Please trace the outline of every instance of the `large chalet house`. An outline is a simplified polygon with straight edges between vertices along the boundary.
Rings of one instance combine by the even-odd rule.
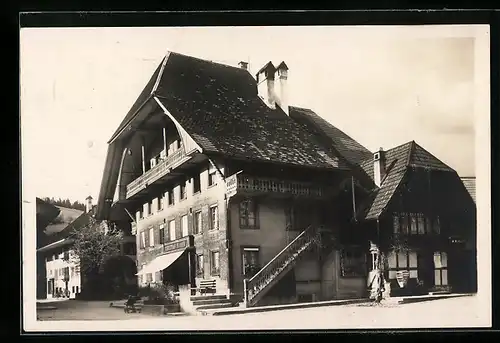
[[[443,288],[473,291],[475,286],[475,206],[456,172],[413,141],[386,151],[382,150],[373,153],[309,109],[290,106],[287,96],[288,66],[283,62],[276,67],[269,61],[253,78],[244,62],[235,67],[170,52],[162,61],[110,140],[96,213],[97,218],[110,220],[136,235],[138,280],[141,286],[152,282],[168,282],[178,286],[181,294],[214,282],[216,293],[251,305],[363,297],[367,294],[367,278],[374,265],[373,245],[386,256],[385,276],[397,287],[397,271],[405,271],[428,291]]]

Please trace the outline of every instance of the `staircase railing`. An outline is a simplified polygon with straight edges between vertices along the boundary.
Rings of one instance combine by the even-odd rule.
[[[256,297],[279,275],[292,263],[296,260],[301,253],[309,248],[313,244],[319,244],[320,240],[320,235],[319,228],[315,226],[310,226],[303,231],[284,248],[270,261],[263,267],[250,279],[244,279],[244,301],[246,306],[251,306],[255,304]]]

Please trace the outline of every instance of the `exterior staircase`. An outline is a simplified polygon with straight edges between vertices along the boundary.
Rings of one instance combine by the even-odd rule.
[[[320,246],[321,238],[320,228],[314,226],[310,226],[302,232],[294,239],[268,263],[255,274],[252,278],[244,280],[244,307],[250,307],[255,306],[262,297],[290,270],[294,267],[301,255],[307,250],[316,245]]]

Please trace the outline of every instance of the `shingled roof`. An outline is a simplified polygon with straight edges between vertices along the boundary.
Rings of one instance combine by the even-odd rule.
[[[369,200],[360,209],[361,215],[360,217],[368,220],[377,218],[382,214],[397,190],[409,167],[417,168],[421,168],[454,172],[454,170],[445,164],[415,142],[412,141],[385,151],[386,173],[381,183],[380,187],[374,190]],[[373,163],[373,158],[369,158],[361,162],[360,165],[369,177],[374,178]]]
[[[158,67],[143,91],[114,134],[112,139],[132,121],[139,107],[152,96],[157,97],[171,114],[202,149],[204,153],[217,153],[230,157],[312,167],[334,169],[349,169],[339,161],[339,157],[333,154],[319,143],[312,134],[304,130],[280,109],[274,110],[265,105],[258,95],[256,81],[247,70],[170,52]]]
[[[472,195],[471,196],[475,203],[476,201],[476,178],[474,177],[461,177],[461,179],[470,195]]]
[[[297,121],[302,122],[314,127],[318,133],[322,134],[330,139],[333,146],[339,153],[351,163],[355,164],[372,157],[372,153],[368,149],[339,129],[318,115],[310,109],[291,106],[290,105],[289,112],[290,117]]]

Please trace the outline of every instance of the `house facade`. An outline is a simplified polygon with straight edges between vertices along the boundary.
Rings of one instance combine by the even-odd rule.
[[[367,295],[367,280],[371,267],[370,242],[384,246],[386,238],[373,225],[373,218],[368,215],[372,206],[377,207],[395,169],[393,160],[383,170],[370,151],[308,109],[290,106],[287,96],[288,66],[283,62],[276,67],[269,61],[253,78],[244,62],[238,68],[215,63],[171,52],[164,59],[110,140],[97,208],[96,217],[111,221],[136,236],[138,281],[142,285],[154,282],[168,282],[180,287],[199,288],[202,281],[215,281],[217,293],[235,297],[249,305],[362,297]],[[403,213],[403,209],[394,207],[393,213]],[[373,170],[368,169],[366,161],[370,161]]]

